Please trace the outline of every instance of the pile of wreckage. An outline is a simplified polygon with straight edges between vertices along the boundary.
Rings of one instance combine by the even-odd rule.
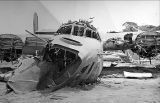
[[[135,47],[132,49],[131,50],[139,55],[140,57],[145,58],[150,58],[154,57],[158,55],[159,52],[160,54],[160,33],[158,32],[142,32],[144,33],[140,33],[137,37],[135,41]]]
[[[135,34],[133,38],[133,33],[126,33],[124,36],[124,38],[111,38],[105,41],[103,45],[104,51],[108,51],[113,50],[111,51],[117,50],[121,50],[125,53],[129,49],[134,53],[136,53],[139,57],[140,58],[148,58],[150,61],[151,64],[151,59],[157,56],[160,52],[160,33],[158,32],[143,32],[136,34],[136,37]]]
[[[80,21],[69,22],[61,26],[57,31],[58,35],[54,37],[54,40],[51,40],[39,37],[35,34],[30,33],[32,32],[26,31],[36,37],[27,37],[24,44],[21,57],[18,58],[16,63],[12,64],[16,66],[15,70],[2,74],[0,76],[3,80],[7,82],[8,92],[13,91],[16,93],[20,93],[29,92],[35,90],[44,90],[53,91],[67,85],[73,86],[82,83],[87,83],[96,82],[98,77],[102,71],[103,65],[103,60],[99,52],[104,52],[101,43],[101,39],[98,32],[96,28],[91,25],[90,22],[79,20]],[[93,43],[96,45],[94,47]],[[70,32],[73,31],[75,32]]]
[[[22,49],[24,44],[21,38],[16,35],[12,34],[1,34],[0,37],[0,58],[1,62],[4,60],[8,62],[13,61],[17,59],[21,56],[22,52]]]

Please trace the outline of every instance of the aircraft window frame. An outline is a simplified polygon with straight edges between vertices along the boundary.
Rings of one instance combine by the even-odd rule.
[[[93,31],[92,34],[92,38],[96,39],[100,41],[101,41],[99,34],[97,32]]]
[[[86,29],[85,36],[88,37],[92,38],[92,30],[88,29]],[[88,36],[87,31],[90,31],[90,34]]]
[[[92,34],[92,38],[97,39],[97,35],[96,32],[93,31]]]
[[[72,25],[68,25],[66,26],[67,25],[60,27],[57,31],[57,33],[64,34],[71,34],[72,32]],[[66,31],[59,31],[64,28],[66,27],[69,27],[70,31],[68,29],[66,33]]]
[[[101,41],[101,39],[99,33],[97,31],[96,36],[97,34],[97,40]]]
[[[74,30],[73,28],[73,34],[71,34],[77,36],[79,31],[79,26],[73,26]],[[76,31],[75,32],[75,30],[76,30]]]
[[[85,29],[82,25],[82,27],[79,27],[78,36],[83,36],[84,34]]]
[[[84,34],[85,28],[83,26],[79,26],[75,25],[74,27],[73,25],[73,34],[72,35],[79,36],[83,36]],[[75,28],[77,28],[76,32],[75,29]],[[76,34],[77,35],[75,35],[75,34]]]

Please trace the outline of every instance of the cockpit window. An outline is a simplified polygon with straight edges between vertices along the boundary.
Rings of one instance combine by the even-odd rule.
[[[93,32],[92,34],[92,38],[98,39],[97,38],[97,36],[96,32]]]
[[[95,33],[97,34],[97,40],[98,40],[102,41],[101,40],[99,33]]]
[[[65,34],[70,34],[72,29],[72,28],[71,24],[70,26],[66,26],[62,27],[56,31],[58,32],[56,33]]]
[[[100,40],[99,34],[95,32],[92,33],[92,38],[94,38],[98,40]]]
[[[79,34],[79,36],[83,36],[84,31],[84,27],[80,27],[79,30],[78,36]]]
[[[73,35],[79,36],[83,36],[84,31],[84,27],[74,26],[74,30]]]
[[[91,30],[87,29],[86,32],[86,37],[91,37]]]
[[[74,26],[74,30],[73,35],[77,36],[78,34],[78,33],[79,29],[78,31],[79,27],[78,26]]]

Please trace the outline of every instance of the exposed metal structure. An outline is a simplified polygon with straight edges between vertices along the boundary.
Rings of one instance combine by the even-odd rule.
[[[2,62],[4,60],[8,62],[13,61],[17,59],[21,56],[22,53],[23,43],[22,39],[16,35],[12,34],[1,34],[0,37],[0,58]]]
[[[19,66],[19,69],[17,69],[18,73],[9,79],[8,83],[7,83],[9,87],[10,87],[16,92],[22,92],[36,90],[42,90],[48,88],[49,88],[49,91],[53,91],[66,85],[73,85],[71,86],[81,83],[86,83],[95,82],[97,79],[102,69],[103,60],[102,55],[99,54],[103,52],[103,50],[102,43],[99,34],[96,29],[93,25],[89,24],[92,23],[84,20],[81,20],[77,21],[73,21],[75,22],[69,21],[69,22],[62,25],[57,31],[56,36],[54,36],[54,40],[47,41],[45,45],[43,50],[44,52],[38,56],[42,57],[43,58],[39,61],[38,62],[35,58],[28,61],[34,60],[32,61],[34,62],[24,67]],[[29,32],[27,32],[33,35],[35,35]],[[38,38],[39,40],[43,38]],[[36,38],[38,37],[35,34]]]
[[[132,33],[127,33],[125,34],[123,39],[121,38],[111,38],[106,41],[105,42],[103,46],[105,51],[108,50],[121,50],[126,51],[124,50],[130,49],[135,53],[139,55],[139,57],[144,58],[149,58],[151,63],[151,59],[158,55],[160,52],[160,33],[156,32],[142,32],[136,35],[132,35],[134,34]],[[134,38],[132,37],[134,36]]]

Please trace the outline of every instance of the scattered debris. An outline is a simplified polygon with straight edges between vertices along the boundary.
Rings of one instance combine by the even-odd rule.
[[[5,61],[8,62],[16,60],[21,56],[22,52],[23,42],[21,38],[14,34],[1,34],[0,37],[0,58],[1,62]]]
[[[152,77],[152,73],[138,73],[128,72],[124,71],[124,77],[129,78],[151,78]]]
[[[110,67],[114,67],[119,64],[115,62],[114,62],[112,63],[111,63]]]

